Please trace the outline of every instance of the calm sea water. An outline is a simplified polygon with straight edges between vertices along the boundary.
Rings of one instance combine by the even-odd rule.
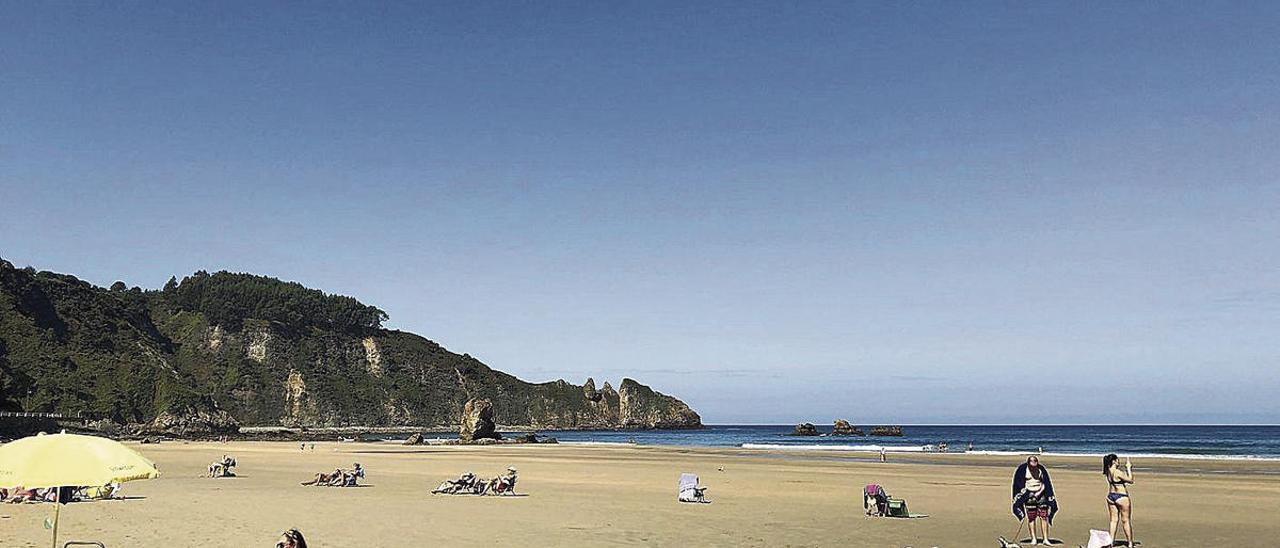
[[[1227,458],[1280,460],[1280,426],[903,426],[905,437],[790,437],[793,426],[757,425],[716,425],[697,430],[668,430],[627,432],[601,431],[547,432],[562,442],[583,443],[632,443],[644,445],[731,447],[750,449],[816,449],[877,451],[883,446],[889,452],[916,452],[930,450],[925,446],[946,443],[950,452],[964,452],[971,442],[975,453],[997,454],[1034,452],[1042,449],[1045,454],[1099,455],[1112,452],[1133,456],[1163,456],[1187,458]],[[825,433],[830,431],[830,425],[818,428]]]

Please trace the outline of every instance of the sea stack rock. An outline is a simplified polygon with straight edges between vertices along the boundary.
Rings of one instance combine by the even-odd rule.
[[[901,426],[876,426],[871,428],[870,435],[873,436],[881,436],[900,437],[904,435]]]
[[[849,436],[862,436],[866,434],[860,430],[855,426],[851,425],[848,421],[841,419],[834,420],[832,435]]]
[[[464,404],[459,435],[460,439],[465,442],[472,442],[484,439],[500,439],[501,436],[497,433],[494,418],[493,406],[489,400],[472,398]]]
[[[818,436],[819,433],[815,425],[811,423],[801,423],[796,426],[792,434],[796,436]]]
[[[594,402],[599,402],[604,396],[596,389],[593,378],[588,377],[583,386],[584,397],[589,401]]]
[[[404,445],[418,445],[424,443],[424,436],[420,433],[415,433],[411,435],[404,441]]]

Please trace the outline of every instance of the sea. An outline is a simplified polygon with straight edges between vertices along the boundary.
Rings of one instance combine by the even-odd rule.
[[[792,436],[794,425],[712,425],[694,430],[608,431],[560,431],[539,433],[564,443],[585,444],[620,444],[738,448],[746,450],[806,450],[885,451],[891,453],[929,452],[940,450],[944,443],[947,452],[958,453],[1003,455],[1028,454],[1099,456],[1113,452],[1124,456],[1193,459],[1225,459],[1280,460],[1280,426],[1139,425],[977,426],[945,425],[903,425],[903,437],[875,437],[829,436],[830,426],[819,426],[820,436]]]

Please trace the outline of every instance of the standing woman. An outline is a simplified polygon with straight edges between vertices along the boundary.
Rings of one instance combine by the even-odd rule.
[[[1051,480],[1047,471],[1040,463],[1037,456],[1033,455],[1015,471],[1012,488],[1013,500],[1013,514],[1020,519],[1026,518],[1030,529],[1032,546],[1041,542],[1037,540],[1036,525],[1039,522],[1044,545],[1050,545],[1049,529],[1058,508]]]
[[[1127,457],[1122,470],[1117,454],[1108,454],[1103,459],[1104,474],[1108,482],[1107,506],[1110,518],[1109,533],[1115,538],[1118,521],[1123,527],[1129,546],[1134,546],[1134,540],[1131,523],[1131,499],[1126,485],[1134,483],[1130,461]]]

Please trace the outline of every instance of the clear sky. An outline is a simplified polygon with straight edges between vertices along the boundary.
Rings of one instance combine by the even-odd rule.
[[[635,378],[689,402],[710,422],[1037,422],[1280,422],[1280,31],[1280,2],[742,3],[742,2],[269,3],[0,3],[0,256],[17,264],[153,288],[199,269],[249,271],[353,296],[389,311],[391,327],[413,331],[531,381]]]

